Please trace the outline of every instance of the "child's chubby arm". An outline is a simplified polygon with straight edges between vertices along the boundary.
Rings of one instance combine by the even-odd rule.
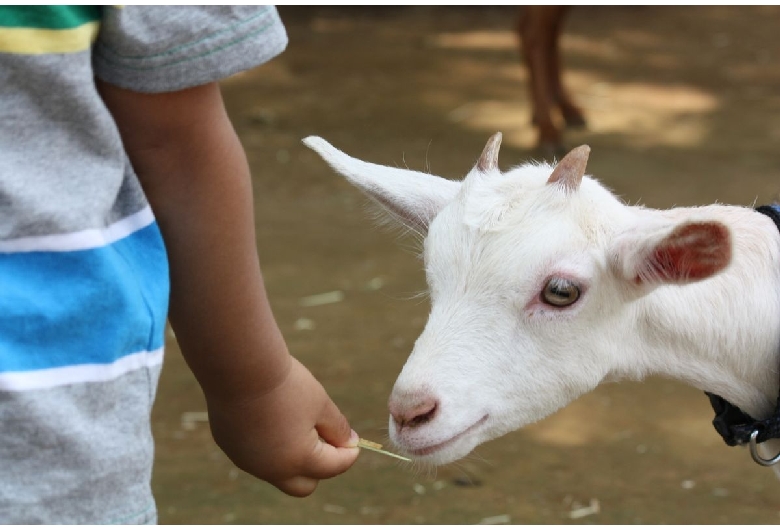
[[[170,93],[144,95],[98,81],[98,88],[118,127],[127,151],[161,228],[169,256],[171,280],[170,319],[183,354],[205,393],[213,438],[237,466],[293,496],[307,496],[317,487],[317,481],[345,472],[358,457],[357,438],[342,414],[310,372],[290,355],[275,321],[265,293],[256,250],[251,182],[245,154],[225,111],[217,83]]]

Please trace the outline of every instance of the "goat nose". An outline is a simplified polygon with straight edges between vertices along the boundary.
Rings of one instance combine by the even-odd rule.
[[[438,400],[432,396],[423,396],[415,399],[391,397],[388,406],[391,415],[395,423],[399,430],[406,428],[414,428],[430,421],[434,418],[439,407]]]

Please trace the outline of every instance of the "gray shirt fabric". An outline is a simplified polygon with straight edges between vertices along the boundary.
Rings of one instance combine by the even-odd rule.
[[[95,47],[93,62],[96,75],[109,83],[140,92],[161,92],[178,90],[223,78],[266,61],[278,54],[286,45],[286,36],[274,7],[233,6],[228,11],[224,8],[204,8],[197,10],[173,10],[169,7],[148,6],[136,17],[130,18],[121,10],[110,10],[103,22],[105,32],[101,34]],[[217,12],[220,20],[214,24]]]
[[[128,6],[124,7],[0,6],[0,183],[0,523],[96,524],[157,522],[150,482],[154,451],[149,418],[160,372],[168,292],[167,261],[163,242],[144,194],[123,148],[119,132],[94,85],[94,77],[133,91],[152,93],[179,90],[219,80],[268,61],[286,48],[287,36],[275,8],[268,6]]]

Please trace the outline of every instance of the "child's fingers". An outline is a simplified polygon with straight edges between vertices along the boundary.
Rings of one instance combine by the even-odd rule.
[[[304,469],[300,469],[301,475],[278,482],[273,482],[275,486],[288,495],[299,497],[305,497],[311,494],[317,487],[319,480],[331,478],[344,472],[350,468],[355,461],[360,451],[358,447],[346,448],[333,447],[319,438],[313,454],[308,460]]]
[[[349,469],[354,463],[358,456],[360,451],[357,447],[346,448],[342,447],[335,447],[321,440],[319,440],[314,455],[307,463],[307,467],[305,474],[309,477],[316,479],[325,479],[333,477],[343,473]]]
[[[283,492],[289,495],[297,497],[305,497],[311,494],[317,487],[319,480],[312,478],[300,476],[286,480],[274,485]]]

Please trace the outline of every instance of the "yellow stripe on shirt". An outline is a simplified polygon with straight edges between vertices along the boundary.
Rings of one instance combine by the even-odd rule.
[[[99,21],[85,23],[77,27],[69,29],[8,28],[0,28],[0,53],[36,55],[54,53],[73,53],[88,50],[97,37],[100,25]]]

